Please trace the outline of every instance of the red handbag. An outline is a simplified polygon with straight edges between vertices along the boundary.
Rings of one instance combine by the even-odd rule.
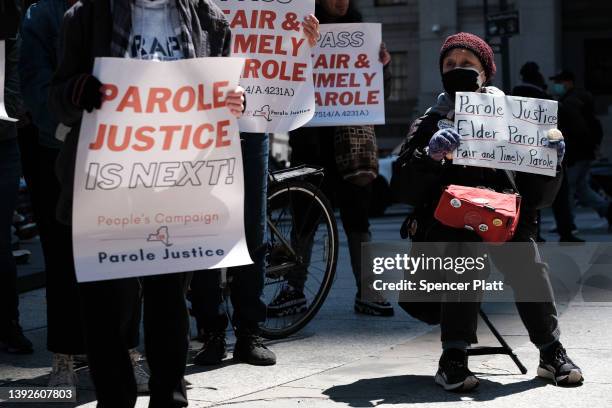
[[[516,230],[519,218],[521,197],[516,193],[501,193],[482,188],[478,188],[455,185],[451,185],[446,188],[441,197],[434,215],[436,219],[446,226],[457,228],[464,228],[475,232],[486,242],[506,242],[511,240]]]

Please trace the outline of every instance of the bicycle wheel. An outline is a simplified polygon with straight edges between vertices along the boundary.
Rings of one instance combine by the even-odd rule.
[[[268,306],[267,320],[261,326],[262,336],[272,339],[282,338],[295,333],[305,326],[316,314],[325,300],[333,282],[338,254],[338,235],[336,221],[329,201],[319,189],[312,184],[301,180],[290,180],[271,186],[268,196],[268,225],[266,238],[269,249],[266,260],[266,275],[264,289],[264,300]],[[303,296],[299,301],[293,300],[287,303],[284,309],[276,307],[286,291],[295,287]]]

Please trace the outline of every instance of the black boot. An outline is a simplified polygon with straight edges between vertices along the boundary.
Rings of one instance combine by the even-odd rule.
[[[203,345],[200,351],[196,355],[194,359],[194,364],[199,365],[219,365],[226,356],[227,358],[225,331],[218,331],[216,332],[204,332],[202,335]]]
[[[249,330],[237,330],[236,334],[237,338],[233,355],[235,360],[253,365],[261,366],[276,365],[276,355],[263,344],[263,339],[258,335],[257,331]]]

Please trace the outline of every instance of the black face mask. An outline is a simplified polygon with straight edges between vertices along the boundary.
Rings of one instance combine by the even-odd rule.
[[[478,90],[482,86],[478,82],[479,74],[476,70],[467,68],[456,68],[443,74],[442,79],[444,90],[454,99],[456,92],[473,92]]]

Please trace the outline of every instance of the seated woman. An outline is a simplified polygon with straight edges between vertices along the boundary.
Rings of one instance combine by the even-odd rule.
[[[413,242],[461,242],[480,241],[475,232],[443,226],[433,216],[444,187],[452,184],[476,187],[483,186],[499,191],[512,188],[511,178],[515,179],[522,200],[518,227],[512,241],[532,243],[520,246],[511,256],[521,261],[521,268],[512,268],[510,262],[499,255],[492,260],[504,275],[518,274],[529,277],[530,286],[537,287],[548,301],[538,302],[517,301],[516,306],[532,342],[540,349],[540,362],[537,372],[539,376],[553,380],[557,384],[577,383],[583,381],[582,372],[567,355],[559,340],[560,331],[546,264],[541,261],[534,240],[537,234],[537,210],[547,206],[554,200],[562,174],[560,165],[555,178],[525,173],[509,174],[505,171],[496,169],[453,165],[451,153],[459,146],[461,137],[454,129],[454,100],[456,92],[477,92],[504,95],[499,89],[486,85],[490,83],[496,71],[492,50],[488,44],[477,36],[467,33],[461,33],[448,37],[440,52],[440,69],[444,91],[425,115],[413,123],[403,150],[410,153],[407,159],[415,173],[408,185],[402,186],[410,193],[407,199],[415,210],[409,218],[410,236]],[[433,321],[440,323],[443,352],[434,381],[449,391],[469,391],[480,383],[468,367],[467,349],[470,344],[477,342],[476,333],[479,302],[442,303],[431,308],[436,315]],[[555,148],[560,164],[566,148],[562,138],[556,139],[549,135],[549,146]],[[414,304],[403,307],[416,317],[420,317],[424,306]],[[517,299],[521,298],[518,287],[513,290]]]

